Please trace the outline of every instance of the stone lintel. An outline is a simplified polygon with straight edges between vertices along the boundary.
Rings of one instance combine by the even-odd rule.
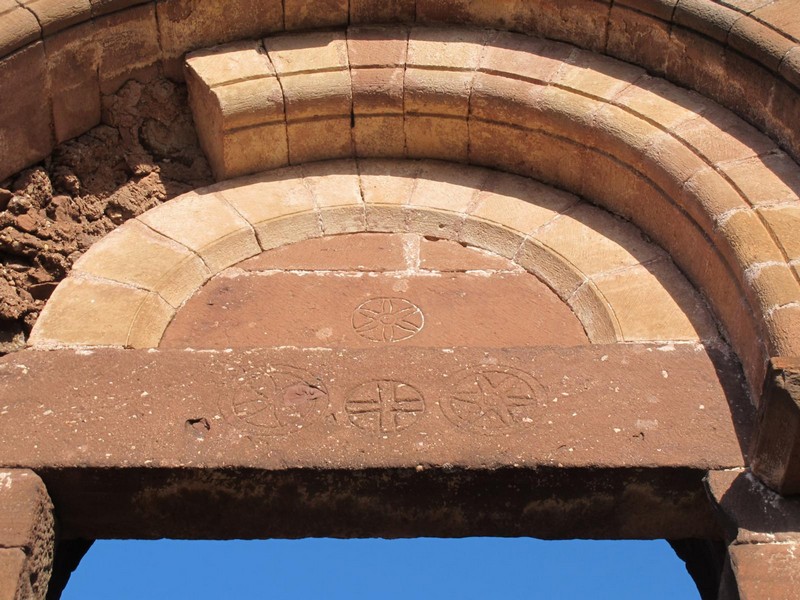
[[[338,469],[317,468],[274,470],[231,468],[47,468],[42,473],[58,507],[61,539],[127,538],[240,539],[327,537],[401,537],[527,536],[549,539],[720,539],[721,534],[702,486],[704,470],[684,468],[517,468],[479,469],[419,465],[414,468]]]
[[[563,348],[420,348],[399,343],[362,349],[290,348],[239,350],[96,350],[27,351],[0,360],[0,466],[45,467],[235,467],[277,470],[288,468],[404,468],[429,465],[477,469],[507,467],[686,467],[708,469],[744,467],[742,449],[748,441],[749,402],[741,387],[741,373],[731,357],[693,345],[600,345]]]
[[[54,526],[53,507],[44,484],[37,474],[25,469],[0,469],[0,600],[39,600],[45,597],[52,569],[54,546]]]
[[[787,358],[781,357],[770,360],[764,388],[758,411],[757,424],[752,453],[751,468],[756,475],[770,487],[784,495],[800,494],[800,358]]]
[[[65,537],[298,537],[305,536],[530,535],[539,537],[706,538],[719,535],[701,480],[709,469],[744,466],[741,448],[746,446],[749,401],[742,390],[740,372],[731,358],[693,345],[623,345],[513,349],[420,348],[398,345],[371,349],[295,348],[211,351],[95,349],[23,352],[0,359],[0,465],[36,467],[57,504]]]

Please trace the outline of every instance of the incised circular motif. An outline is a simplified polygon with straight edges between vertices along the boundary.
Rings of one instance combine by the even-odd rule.
[[[251,377],[245,377],[238,390],[234,392],[232,405],[234,417],[261,433],[269,435],[280,435],[299,430],[316,416],[327,404],[328,393],[320,378],[300,369],[287,366],[276,366]]]
[[[399,381],[387,380],[375,380],[364,383],[352,390],[347,397],[345,408],[351,423],[362,429],[380,433],[388,433],[398,431],[406,428],[413,424],[425,410],[425,404],[423,396],[417,389],[410,385]]]
[[[424,325],[424,316],[420,308],[413,303],[405,299],[397,297],[383,297],[368,299],[356,308],[352,317],[352,324],[355,331],[362,337],[375,342],[399,342],[410,338],[420,332]]]
[[[452,392],[440,402],[444,414],[457,427],[487,435],[511,432],[525,428],[534,422],[533,418],[542,387],[531,375],[514,368],[498,366],[499,367],[477,367],[458,372],[453,379],[455,383]]]

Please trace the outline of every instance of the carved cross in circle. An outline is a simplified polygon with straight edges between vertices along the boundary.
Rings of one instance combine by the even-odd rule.
[[[409,426],[424,412],[425,406],[422,394],[414,387],[402,382],[389,380],[369,381],[357,387],[349,394],[345,407],[351,422],[358,427],[363,429],[387,433],[404,429]]]

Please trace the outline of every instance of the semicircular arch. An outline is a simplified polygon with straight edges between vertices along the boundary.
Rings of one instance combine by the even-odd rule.
[[[267,250],[316,237],[361,232],[402,232],[455,241],[501,254],[540,278],[573,310],[593,343],[634,342],[719,343],[718,333],[701,300],[663,251],[644,239],[633,226],[566,193],[528,179],[478,168],[430,161],[343,160],[291,168],[233,180],[181,196],[122,225],[91,248],[53,294],[34,329],[30,343],[37,348],[76,346],[156,347],[177,311],[207,280],[227,268]]]
[[[619,61],[559,43],[485,30],[397,29],[377,28],[283,36],[205,51],[189,57],[189,80],[202,139],[219,178],[267,168],[346,156],[432,158],[472,163],[538,179],[579,195],[630,220],[661,245],[708,298],[744,363],[754,389],[760,386],[767,356],[797,355],[798,258],[783,218],[791,220],[800,190],[800,168],[771,141],[716,103]],[[257,106],[242,99],[254,89],[260,89]]]

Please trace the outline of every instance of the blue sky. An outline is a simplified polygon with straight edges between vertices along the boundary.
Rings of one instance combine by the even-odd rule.
[[[186,598],[196,600],[227,598],[380,599],[548,599],[684,600],[700,598],[682,563],[665,541],[574,541],[548,542],[527,538],[470,538],[462,539],[366,540],[332,540],[328,539],[213,542],[157,541],[98,541],[88,553],[64,592],[63,600]]]

